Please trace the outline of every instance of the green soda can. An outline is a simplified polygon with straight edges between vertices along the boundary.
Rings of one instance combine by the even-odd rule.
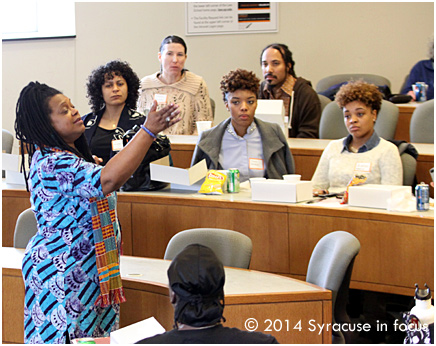
[[[95,340],[94,339],[89,337],[88,338],[84,337],[86,338],[81,338],[73,339],[73,344],[96,344]]]
[[[229,171],[227,180],[228,182],[227,184],[229,194],[230,193],[238,193],[240,190],[240,176],[239,169],[235,168],[230,168]]]

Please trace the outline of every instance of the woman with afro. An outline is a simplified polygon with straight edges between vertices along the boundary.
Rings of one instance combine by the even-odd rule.
[[[343,85],[335,96],[335,100],[343,112],[345,125],[349,133],[347,137],[330,142],[323,152],[315,172],[312,178],[314,195],[324,194],[330,192],[342,192],[355,174],[364,175],[368,184],[402,185],[402,165],[398,149],[395,145],[379,137],[374,129],[375,122],[382,103],[382,95],[376,86],[362,81],[354,81]]]

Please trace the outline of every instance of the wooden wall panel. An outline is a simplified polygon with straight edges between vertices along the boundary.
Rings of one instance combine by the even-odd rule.
[[[131,203],[119,202],[118,200],[117,205],[117,213],[119,221],[121,227],[122,241],[122,255],[132,255],[133,251],[132,246],[132,228],[131,226],[132,222],[131,207]]]
[[[309,322],[323,324],[322,303],[320,300],[315,302],[300,302],[267,304],[267,313],[265,313],[265,304],[226,305],[224,312],[226,323],[240,329],[245,330],[245,321],[249,318],[255,318],[259,326],[256,331],[261,332],[275,336],[279,343],[308,344],[322,343],[323,335],[316,332],[312,332]]]
[[[12,247],[13,243],[14,233],[16,222],[20,213],[26,209],[30,207],[29,195],[21,197],[4,197],[5,191],[3,191],[2,206],[2,247]]]
[[[397,286],[401,292],[407,291],[412,294],[415,282],[422,284],[429,282],[433,283],[434,277],[433,249],[434,239],[434,230],[432,226],[416,225],[386,221],[376,221],[345,217],[334,217],[313,215],[289,214],[290,232],[290,275],[301,278],[305,275],[311,254],[317,242],[325,235],[333,231],[340,230],[346,231],[356,236],[361,244],[361,249],[356,259],[353,270],[352,281],[360,282],[360,288],[368,284],[367,289],[374,289],[375,285],[386,286]]]
[[[22,273],[20,272],[15,275],[11,275],[5,274],[5,269],[3,269],[2,282],[2,310],[3,314],[2,323],[2,341],[9,343],[24,343],[24,285],[22,277],[18,274]],[[10,312],[6,316],[6,312]]]
[[[288,234],[287,213],[264,212],[249,210],[234,210],[230,208],[199,207],[178,205],[158,205],[137,203],[132,205],[133,222],[132,226],[134,242],[133,247],[133,256],[163,258],[166,247],[168,242],[174,234],[186,229],[204,227],[224,228],[240,232],[250,237],[253,243],[253,255],[250,268],[258,270],[280,273],[285,273],[289,271],[288,252]]]

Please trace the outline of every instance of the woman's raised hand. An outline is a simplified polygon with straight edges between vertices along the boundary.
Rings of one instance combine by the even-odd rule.
[[[174,104],[170,104],[164,107],[158,111],[156,111],[157,107],[157,102],[155,99],[151,108],[147,116],[144,126],[148,128],[152,133],[157,134],[162,131],[173,125],[182,119],[177,116],[180,114],[180,110],[178,110],[178,105]]]

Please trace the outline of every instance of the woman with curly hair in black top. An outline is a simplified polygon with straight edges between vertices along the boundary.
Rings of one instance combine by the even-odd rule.
[[[98,67],[92,71],[88,78],[87,89],[87,95],[92,112],[84,116],[83,119],[86,129],[85,134],[87,140],[95,161],[100,164],[105,165],[111,157],[117,153],[122,147],[122,138],[126,131],[130,129],[135,125],[140,125],[145,121],[145,116],[135,111],[138,98],[138,93],[140,81],[137,75],[132,69],[127,62],[123,62],[118,60],[114,60]]]

